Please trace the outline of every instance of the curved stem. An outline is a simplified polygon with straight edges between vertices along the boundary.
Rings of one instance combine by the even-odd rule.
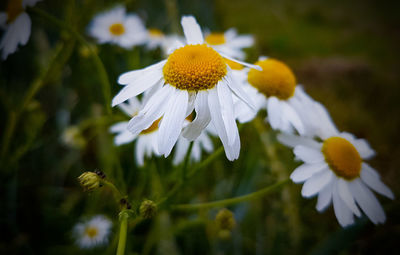
[[[120,229],[118,245],[117,250],[117,255],[122,255],[125,253],[126,241],[127,236],[128,222],[129,214],[125,211],[121,211],[120,216]]]
[[[273,192],[277,190],[284,185],[290,182],[290,179],[287,179],[267,187],[255,192],[245,195],[233,198],[227,199],[211,202],[205,203],[191,204],[187,204],[175,205],[171,206],[172,211],[173,210],[182,211],[202,209],[210,208],[215,207],[222,207],[243,202],[255,199],[261,197],[265,195]]]
[[[122,197],[123,197],[121,192],[118,190],[114,184],[106,180],[102,180],[102,183],[106,186],[110,188],[115,198],[117,203],[119,203]]]

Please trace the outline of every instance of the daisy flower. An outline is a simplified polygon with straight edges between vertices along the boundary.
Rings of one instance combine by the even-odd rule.
[[[118,6],[110,10],[99,14],[94,18],[89,27],[89,32],[91,36],[97,39],[100,44],[109,43],[116,44],[124,48],[129,49],[136,45],[144,44],[147,39],[147,32],[141,20],[137,15],[133,14],[126,14],[125,7],[121,6]]]
[[[101,215],[97,215],[86,221],[81,223],[76,224],[73,229],[73,232],[75,236],[76,243],[80,248],[85,249],[92,248],[96,246],[100,246],[106,244],[111,231],[112,223],[109,219]]]
[[[147,30],[148,35],[147,36],[147,40],[146,45],[147,49],[152,50],[156,49],[157,48],[161,48],[162,51],[164,55],[168,55],[168,50],[172,47],[173,47],[176,41],[183,41],[183,37],[176,35],[168,35],[164,34],[161,30],[152,28]]]
[[[295,76],[290,68],[285,64],[279,60],[262,57],[255,64],[261,66],[263,70],[261,71],[253,69],[248,70],[247,75],[247,81],[244,82],[244,89],[255,102],[255,111],[241,102],[235,102],[236,116],[241,123],[252,120],[255,116],[258,110],[265,108],[267,111],[267,119],[273,129],[276,129],[286,133],[292,133],[296,131],[301,135],[306,134],[306,128],[303,119],[308,119],[315,102],[305,93],[301,86],[297,85]]]
[[[251,106],[250,100],[233,77],[231,70],[223,58],[232,59],[205,44],[201,30],[194,17],[190,16],[184,16],[181,21],[187,44],[184,45],[177,43],[176,48],[167,59],[143,69],[124,73],[119,77],[118,82],[125,86],[113,99],[112,106],[117,105],[146,91],[150,97],[138,114],[132,118],[128,125],[128,129],[135,135],[148,128],[157,120],[161,118],[158,135],[158,151],[167,158],[181,133],[185,118],[195,110],[196,116],[183,132],[183,136],[192,141],[196,139],[211,121],[223,144],[227,158],[233,160],[238,158],[240,149],[240,139],[234,116],[232,95],[234,94]],[[240,63],[260,69],[259,67],[251,65],[235,60]]]
[[[248,48],[254,45],[254,39],[252,35],[238,35],[236,29],[232,28],[227,30],[227,31],[223,33],[219,33],[215,32],[207,34],[205,38],[206,43],[208,44],[216,50],[234,58],[243,59],[245,58],[245,53],[243,52],[243,48]]]
[[[354,223],[354,215],[361,217],[361,209],[374,224],[384,223],[386,219],[385,212],[377,199],[371,190],[394,200],[394,194],[381,180],[378,172],[363,160],[369,159],[376,154],[365,139],[358,139],[351,134],[338,132],[329,120],[328,122],[324,121],[321,126],[330,128],[322,136],[320,142],[308,137],[302,137],[290,134],[279,134],[278,139],[283,143],[294,148],[295,157],[305,163],[294,170],[290,177],[295,183],[304,183],[301,193],[303,197],[309,198],[314,196],[318,196],[316,209],[320,212],[327,208],[333,202],[334,211],[340,225],[344,227]],[[315,114],[325,120],[329,119],[327,112],[320,112]]]
[[[2,59],[5,60],[8,56],[16,51],[19,44],[24,45],[28,42],[31,32],[31,20],[29,16],[25,11],[25,8],[29,6],[34,6],[39,0],[9,0],[7,7],[6,12],[0,12],[0,28],[5,30],[4,34],[0,42],[0,50],[2,50]]]

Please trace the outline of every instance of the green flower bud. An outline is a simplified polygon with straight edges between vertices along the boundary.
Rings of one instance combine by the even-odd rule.
[[[234,227],[236,224],[233,213],[229,210],[224,208],[225,209],[221,209],[217,214],[215,219],[218,229],[222,230],[226,230],[231,231]]]
[[[85,172],[78,177],[78,181],[85,191],[91,191],[101,186],[100,180],[101,180],[100,176],[94,172]]]
[[[144,200],[141,204],[139,210],[141,216],[146,219],[149,219],[155,216],[157,212],[157,204],[150,200]]]

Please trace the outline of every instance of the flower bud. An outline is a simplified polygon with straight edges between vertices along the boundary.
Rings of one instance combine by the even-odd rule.
[[[85,172],[78,177],[78,181],[85,191],[91,191],[95,189],[100,187],[101,185],[100,181],[101,179],[99,175],[93,172]]]
[[[149,219],[155,216],[157,212],[157,204],[150,200],[144,200],[141,204],[139,210],[141,216],[146,219]]]
[[[215,219],[216,223],[217,226],[219,230],[226,230],[231,231],[234,227],[236,224],[233,213],[229,210],[224,208],[225,209],[221,209],[217,214]]]

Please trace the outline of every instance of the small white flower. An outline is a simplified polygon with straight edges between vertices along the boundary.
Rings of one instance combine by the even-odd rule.
[[[200,27],[192,16],[184,16],[181,22],[188,45],[183,45],[177,42],[175,49],[167,59],[146,68],[125,73],[120,76],[118,82],[125,86],[114,98],[112,104],[114,106],[119,104],[146,91],[150,97],[138,114],[131,119],[128,128],[135,136],[149,127],[157,120],[161,118],[158,135],[158,151],[163,155],[168,156],[181,133],[185,118],[191,114],[194,109],[197,117],[184,129],[183,136],[190,140],[195,140],[211,122],[214,126],[223,144],[228,160],[238,159],[240,148],[240,139],[234,116],[232,95],[234,94],[251,106],[251,103],[239,84],[236,83],[224,58],[233,59],[216,51],[205,44]],[[258,67],[235,60],[237,62],[259,69]]]
[[[129,49],[136,45],[144,44],[147,39],[147,32],[145,28],[141,19],[137,15],[133,14],[126,14],[125,7],[121,6],[118,6],[110,10],[99,14],[93,19],[93,20],[89,27],[89,31],[90,35],[97,39],[100,44],[109,43],[116,44],[124,48]]]
[[[10,0],[8,4],[6,12],[0,12],[0,28],[5,30],[4,34],[0,42],[0,50],[2,50],[2,59],[5,60],[8,56],[10,54],[14,53],[17,49],[18,45],[24,45],[28,42],[31,32],[31,20],[29,16],[25,11],[26,6],[34,6],[39,0]]]
[[[111,231],[112,223],[109,219],[101,215],[97,215],[86,221],[75,225],[73,231],[76,240],[76,244],[83,249],[86,249],[98,246],[105,245],[108,241],[109,236]]]
[[[243,51],[244,48],[252,47],[254,43],[254,39],[252,35],[238,35],[236,29],[232,28],[223,33],[214,33],[216,32],[206,34],[205,40],[207,44],[208,44],[216,50],[229,56],[235,58],[242,60],[245,58],[245,54]]]
[[[320,212],[327,208],[333,202],[334,211],[340,225],[344,227],[354,223],[354,215],[361,217],[361,209],[374,224],[384,223],[386,219],[385,212],[377,199],[370,189],[393,200],[395,196],[390,189],[382,182],[377,171],[363,161],[372,157],[376,154],[371,148],[366,140],[355,138],[352,134],[346,133],[339,133],[334,126],[326,111],[316,113],[317,116],[321,117],[320,123],[322,128],[328,128],[320,135],[314,134],[323,141],[319,142],[308,137],[302,137],[289,134],[279,134],[278,139],[283,143],[294,148],[295,157],[305,163],[294,170],[290,177],[296,183],[304,183],[301,193],[306,198],[318,196],[318,200],[316,209]]]
[[[272,128],[287,133],[292,133],[296,131],[301,135],[305,135],[307,130],[305,123],[310,117],[311,111],[315,106],[315,101],[305,93],[301,86],[296,84],[295,76],[289,67],[280,61],[269,58],[261,57],[256,64],[262,67],[263,71],[253,70],[243,70],[241,75],[246,74],[243,80],[244,85],[244,89],[255,102],[255,111],[236,99],[235,104],[235,114],[240,123],[244,123],[252,120],[256,115],[259,109],[267,109],[267,119]]]

